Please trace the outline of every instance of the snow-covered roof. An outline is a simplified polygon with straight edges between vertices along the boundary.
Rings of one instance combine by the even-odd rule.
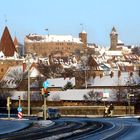
[[[118,40],[118,44],[123,44],[125,43],[120,40]]]
[[[16,88],[22,79],[23,77],[23,69],[22,65],[18,66],[13,66],[9,67],[8,71],[6,73],[1,80],[2,86],[2,87],[9,88]]]
[[[39,76],[43,76],[38,70],[37,68],[33,67],[32,67],[30,71],[30,77],[34,78]]]
[[[63,79],[65,78],[61,78],[47,79],[47,80],[49,84],[49,87],[61,87],[61,88],[65,86],[67,83],[67,82],[71,82],[74,87],[75,85],[75,77],[71,78],[72,79],[68,78]]]
[[[82,43],[80,40],[80,38],[76,38],[71,35],[43,35],[31,34],[27,36],[26,35],[25,42],[69,42],[72,43],[70,42],[77,43]]]
[[[91,86],[116,86],[120,85],[123,86],[127,85],[127,81],[131,80],[130,79],[130,72],[122,72],[121,70],[121,76],[119,80],[118,75],[118,71],[113,71],[113,77],[111,78],[109,74],[110,74],[111,71],[104,71],[104,75],[101,79],[100,76],[97,76],[94,78],[91,77],[88,81],[87,84],[89,84]],[[138,72],[133,72],[133,77],[131,77],[133,81],[131,81],[132,84],[137,83],[137,85],[140,81],[140,79],[137,73]]]
[[[50,92],[50,96],[48,96],[48,100],[50,101],[59,100],[64,100],[77,101],[81,101],[85,100],[84,95],[87,95],[88,97],[88,93],[94,90],[94,92],[98,92],[99,94],[101,93],[103,94],[99,96],[102,98],[106,92],[107,95],[107,93],[109,94],[107,98],[105,99],[111,101],[112,101],[115,99],[111,97],[113,96],[110,90],[106,91],[103,89],[69,89],[71,90],[61,91],[52,91]]]
[[[1,80],[2,84],[2,87],[5,88],[14,88],[18,87],[18,86],[23,79],[23,78],[27,78],[27,77],[28,76],[23,74],[26,72],[23,72],[23,65],[19,65],[17,66],[13,66],[9,67],[9,68],[6,73]],[[43,77],[43,75],[39,72],[37,68],[33,66],[32,68],[31,66],[30,73],[30,77],[35,78],[39,76]],[[27,76],[25,77],[23,76]],[[27,73],[27,70],[26,71]]]
[[[105,55],[110,56],[122,56],[122,54],[123,56],[122,51],[114,51],[110,50],[112,51],[105,51]]]
[[[3,52],[1,50],[0,52],[0,58],[4,58],[5,56]]]
[[[84,30],[80,33],[86,34],[86,31]]]

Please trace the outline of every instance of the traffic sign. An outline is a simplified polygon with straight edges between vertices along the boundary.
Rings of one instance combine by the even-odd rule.
[[[20,107],[19,106],[17,110],[19,111],[17,112],[22,112],[22,108]]]
[[[21,119],[22,119],[23,114],[21,113],[23,112],[18,112],[18,118]]]
[[[48,88],[49,84],[47,80],[43,82],[43,86],[44,88]]]

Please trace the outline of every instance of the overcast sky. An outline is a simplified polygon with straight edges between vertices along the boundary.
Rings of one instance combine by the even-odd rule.
[[[1,0],[0,7],[0,34],[1,36],[5,25],[7,25],[13,38],[16,35],[19,41],[23,43],[24,41],[24,37],[30,33],[45,34],[60,34],[65,35],[70,34],[74,36],[74,37],[78,37],[79,32],[82,30],[82,26],[79,24],[83,24],[83,29],[87,32],[88,36],[88,42],[93,42],[97,44],[106,46],[110,44],[109,35],[113,26],[115,26],[117,31],[119,35],[119,39],[123,41],[126,44],[140,44],[140,0]],[[49,31],[45,31],[46,28]]]

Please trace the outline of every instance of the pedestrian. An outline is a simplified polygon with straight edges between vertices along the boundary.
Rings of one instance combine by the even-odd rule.
[[[110,114],[108,115],[112,117],[114,113],[114,107],[112,103],[111,103],[109,107]]]
[[[107,117],[108,115],[108,110],[109,108],[106,104],[104,111],[104,117]]]

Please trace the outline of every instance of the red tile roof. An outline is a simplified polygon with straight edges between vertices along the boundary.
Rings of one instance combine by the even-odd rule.
[[[14,56],[14,54],[16,50],[16,49],[11,36],[9,32],[7,25],[4,30],[3,34],[1,38],[0,45],[0,51],[2,51],[6,57],[10,57]]]
[[[18,41],[16,37],[14,39],[14,45],[17,46],[18,45]]]

